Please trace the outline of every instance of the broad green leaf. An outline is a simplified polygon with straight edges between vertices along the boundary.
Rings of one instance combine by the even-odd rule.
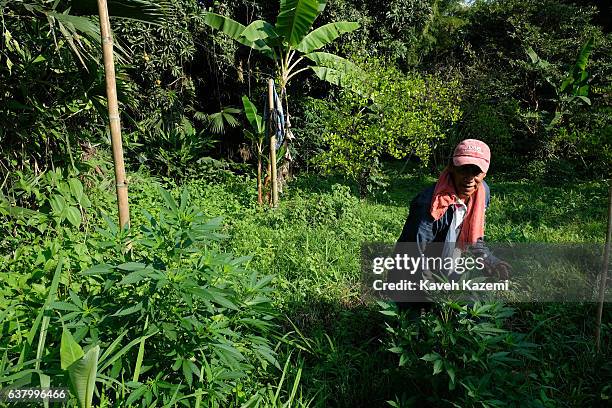
[[[346,59],[330,53],[322,52],[313,52],[303,55],[314,62],[319,66],[312,66],[310,67],[320,79],[341,87],[349,88],[358,93],[366,93],[362,81],[364,75],[363,71],[357,65]]]
[[[434,363],[433,375],[435,375],[441,372],[442,371],[443,361],[441,360],[436,360]]]
[[[64,329],[62,333],[60,347],[61,369],[66,370],[70,367],[77,361],[81,359],[84,355],[82,348],[76,342],[68,330]]]
[[[360,74],[363,72],[357,65],[350,61],[344,58],[331,53],[323,52],[314,52],[303,55],[314,62],[319,66],[333,68],[339,71],[347,73],[351,73]]]
[[[100,350],[100,346],[95,346],[88,351],[84,356],[69,367],[68,372],[71,383],[76,394],[78,403],[81,408],[91,408],[95,386],[97,371],[98,358]]]
[[[592,49],[594,41],[594,37],[590,37],[581,48],[575,64],[576,71],[584,71],[588,62],[588,59]]]
[[[332,68],[315,66],[309,67],[312,69],[318,78],[324,81],[331,83],[331,84],[343,87],[347,84],[346,75],[340,71]]]
[[[566,88],[574,82],[574,80],[571,76],[569,77],[568,77],[563,80],[561,85],[559,89],[559,92],[563,92]]]
[[[70,178],[68,181],[70,191],[72,195],[72,196],[76,198],[77,202],[81,202],[84,192],[82,183],[76,178]]]
[[[111,265],[105,264],[99,264],[81,272],[82,275],[99,275],[106,274],[111,272],[113,268]]]
[[[257,133],[261,133],[265,130],[262,117],[258,115],[256,106],[251,102],[248,96],[244,95],[242,98],[243,105],[246,117],[251,125],[256,131]]]
[[[78,227],[81,223],[82,220],[80,210],[77,208],[71,206],[67,208],[66,217],[67,219],[73,226]]]
[[[66,201],[63,196],[59,195],[60,194],[55,194],[49,199],[49,203],[51,207],[53,212],[57,215],[58,215],[62,214],[66,207]]]
[[[446,371],[450,379],[449,389],[453,389],[454,388],[455,380],[455,368],[451,366],[446,368]]]
[[[298,45],[310,30],[315,20],[321,12],[325,3],[318,0],[287,0],[281,3],[281,11],[277,17],[276,26],[276,31],[279,35],[283,36],[285,40],[289,45],[294,47]]]
[[[535,52],[530,46],[526,51],[526,52],[530,58],[532,63],[535,64],[539,59],[538,55]]]
[[[241,34],[246,40],[253,43],[259,40],[275,39],[279,37],[273,26],[269,23],[265,21],[261,20],[256,20],[250,24],[245,28]]]
[[[579,99],[580,99],[586,103],[587,105],[591,105],[591,100],[587,97],[582,95],[579,95],[575,97]]]
[[[296,49],[304,53],[309,53],[318,49],[319,49],[332,42],[343,34],[356,30],[360,25],[354,22],[341,21],[343,22],[335,22],[324,25],[314,30],[304,37],[298,45]]]
[[[437,353],[430,353],[425,355],[420,359],[422,360],[430,362],[433,361],[440,360],[441,356]]]
[[[219,30],[233,39],[237,41],[241,40],[241,35],[245,29],[244,25],[232,19],[212,12],[209,12],[205,14],[204,23],[215,29]]]
[[[118,265],[117,268],[118,269],[126,271],[135,271],[142,270],[146,268],[146,265],[142,263],[136,262],[129,262]]]
[[[236,41],[244,45],[260,51],[266,55],[270,55],[272,52],[271,48],[262,40],[250,41],[245,38],[242,34],[246,27],[240,23],[230,18],[214,13],[209,12],[205,14],[204,23],[215,29],[219,30]]]
[[[389,316],[397,316],[397,313],[395,311],[391,310],[384,310],[379,312],[381,313],[381,314]]]
[[[191,361],[187,360],[182,360],[182,369],[184,377],[188,383],[189,387],[191,387],[193,380],[193,372],[190,365]]]

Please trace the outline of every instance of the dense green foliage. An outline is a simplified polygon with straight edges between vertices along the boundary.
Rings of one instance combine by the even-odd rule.
[[[109,0],[131,212],[131,228],[118,229],[96,1],[0,0],[0,387],[71,387],[70,407],[276,407],[326,406],[463,407],[552,407],[605,406],[612,398],[612,325],[609,304],[604,307],[601,351],[593,349],[594,304],[478,304],[440,303],[420,316],[365,298],[360,285],[360,245],[364,242],[394,242],[400,233],[411,198],[436,179],[457,140],[475,137],[490,144],[493,156],[490,174],[491,204],[487,212],[486,240],[502,242],[602,243],[605,235],[605,205],[612,160],[612,26],[603,1],[537,0],[391,0],[383,3],[360,0],[235,0]],[[266,81],[274,77],[290,110],[294,139],[288,147],[298,170],[283,188],[279,209],[259,205],[270,188],[264,106]],[[287,60],[293,51],[307,58],[291,68]],[[288,77],[307,65],[314,74]]]
[[[16,251],[6,251],[1,264],[10,279],[2,281],[2,347],[7,353],[3,378],[34,367],[39,336],[27,340],[31,323],[40,312],[59,261],[59,295],[47,305],[50,321],[43,345],[41,371],[52,376],[54,385],[64,384],[58,347],[63,322],[84,349],[93,344],[101,345],[98,389],[102,406],[110,406],[117,400],[169,402],[175,394],[194,404],[198,389],[204,406],[241,404],[252,398],[267,401],[267,388],[276,391],[285,361],[289,361],[279,399],[290,400],[294,383],[303,403],[311,399],[319,406],[383,405],[386,399],[409,406],[411,399],[427,398],[428,406],[445,406],[444,399],[470,407],[496,398],[505,404],[527,401],[555,406],[597,404],[610,393],[609,340],[599,358],[591,353],[592,320],[583,321],[593,308],[589,305],[564,304],[473,307],[441,306],[420,320],[402,319],[363,299],[357,279],[361,241],[392,241],[400,231],[409,197],[433,180],[399,173],[399,166],[386,175],[396,181],[386,193],[361,202],[358,198],[358,186],[331,178],[299,177],[277,211],[262,210],[254,200],[254,180],[229,179],[222,185],[197,180],[173,189],[168,193],[159,190],[156,179],[136,173],[132,196],[135,229],[123,233],[97,213],[112,203],[111,175],[87,177],[96,182],[83,189],[84,197],[97,197],[78,228],[67,220],[39,232],[32,215],[5,217],[3,223],[21,243]],[[602,240],[604,209],[596,204],[605,198],[605,185],[596,183],[544,188],[522,183],[491,181],[493,199],[487,236],[495,241],[536,242],[591,242]],[[39,191],[40,196],[61,196],[77,205],[69,186]],[[265,271],[272,281],[256,279],[249,270]],[[610,338],[609,312],[607,308],[603,338]],[[12,235],[4,234],[3,249],[15,245]],[[53,217],[54,209],[41,206],[39,215]],[[129,253],[121,250],[126,239],[133,242]],[[36,372],[30,372],[29,383],[39,382]],[[17,364],[24,346],[29,343],[24,360]],[[231,237],[220,242],[215,230]],[[248,258],[238,259],[222,254],[231,252]],[[438,371],[432,353],[441,355]],[[575,355],[574,360],[566,360],[566,353]],[[563,200],[571,192],[575,200]],[[138,358],[141,341],[145,350]],[[220,376],[214,382],[206,375]],[[453,374],[455,386],[448,388]]]
[[[476,134],[492,145],[500,160],[493,164],[496,171],[511,171],[509,156],[520,155],[528,173],[545,177],[553,171],[568,177],[576,170],[581,178],[608,173],[608,167],[596,164],[610,162],[611,143],[609,93],[611,72],[609,27],[600,25],[605,19],[604,6],[549,0],[479,1],[468,7],[454,1],[401,0],[378,5],[349,1],[329,1],[314,27],[337,21],[357,21],[361,28],[340,37],[321,50],[343,56],[378,55],[403,71],[436,74],[442,81],[459,82],[462,117],[446,134],[448,142],[434,145],[431,153],[435,163],[456,139]],[[158,173],[179,175],[187,166],[172,169],[171,163],[189,162],[191,157],[206,155],[242,160],[244,156],[244,134],[235,127],[242,96],[246,93],[258,106],[263,99],[264,81],[274,71],[269,59],[204,25],[204,13],[209,4],[188,0],[165,1],[166,16],[154,25],[113,18],[113,26],[116,33],[120,95],[128,160],[144,163]],[[95,21],[82,16],[61,17],[70,3],[35,0],[3,3],[2,79],[3,83],[2,137],[12,143],[3,145],[3,172],[28,165],[41,170],[88,154],[100,144],[108,143],[104,130],[103,70],[99,63],[99,43],[95,36]],[[298,164],[306,168],[313,150],[327,148],[320,138],[315,143],[308,123],[302,122],[309,113],[309,101],[299,96],[305,93],[326,100],[329,88],[307,76],[290,86],[292,121],[296,138],[292,153]],[[238,1],[231,4],[214,4],[210,10],[246,24],[259,19],[273,22],[278,10],[274,3]],[[594,41],[586,66],[585,91],[590,102],[563,103],[563,80],[571,74],[580,50],[590,37]],[[184,130],[186,121],[198,130],[194,136]],[[200,162],[200,169],[211,169],[211,161]],[[28,143],[29,135],[39,135],[33,143]],[[334,132],[331,126],[318,132]],[[219,148],[213,149],[215,139],[220,141]],[[553,121],[557,112],[565,113]]]
[[[399,159],[410,156],[420,160],[426,165],[436,144],[443,139],[450,126],[460,118],[458,83],[445,83],[433,76],[406,75],[381,63],[370,61],[364,75],[366,79],[359,81],[359,87],[367,90],[367,94],[346,89],[340,91],[338,97],[326,102],[319,102],[319,110],[313,113],[321,118],[308,126],[313,134],[323,129],[322,142],[327,148],[312,159],[318,166],[329,172],[335,170],[359,182],[361,195],[365,196],[375,183],[381,183],[380,174],[381,161],[385,155]]]

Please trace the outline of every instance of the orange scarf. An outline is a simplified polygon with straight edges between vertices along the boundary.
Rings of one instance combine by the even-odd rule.
[[[475,243],[478,238],[484,237],[484,221],[486,194],[484,187],[479,186],[470,199],[467,206],[467,211],[463,221],[460,234],[458,238],[459,247],[463,249],[467,245]],[[456,203],[458,198],[449,171],[447,167],[441,174],[436,184],[433,195],[430,212],[435,221],[440,219],[447,210],[450,205]]]

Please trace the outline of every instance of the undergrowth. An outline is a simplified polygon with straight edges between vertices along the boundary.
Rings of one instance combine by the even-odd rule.
[[[612,398],[611,323],[604,324],[602,354],[593,353],[593,304],[535,304],[467,306],[441,305],[415,321],[364,299],[359,286],[359,250],[362,242],[395,242],[403,225],[411,197],[436,180],[391,166],[387,173],[393,183],[367,200],[358,199],[358,187],[338,178],[305,175],[291,181],[276,211],[256,205],[255,180],[229,176],[222,185],[195,179],[180,185],[139,172],[130,175],[131,230],[122,232],[110,221],[116,218],[111,179],[109,175],[50,173],[40,178],[20,173],[0,210],[2,220],[0,304],[0,386],[38,383],[51,374],[52,384],[69,384],[67,372],[59,366],[61,330],[67,330],[85,350],[98,345],[105,353],[95,401],[102,406],[147,406],[156,401],[158,405],[213,406],[390,406],[597,406]],[[493,197],[487,215],[487,240],[499,242],[603,242],[606,193],[604,184],[595,182],[546,186],[488,178]],[[57,298],[48,303],[53,276],[57,275]],[[604,322],[610,322],[610,310],[605,308]],[[111,362],[113,354],[123,348],[125,352]],[[128,241],[132,250],[123,251]]]

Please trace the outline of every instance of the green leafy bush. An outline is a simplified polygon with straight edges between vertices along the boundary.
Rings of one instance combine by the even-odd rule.
[[[146,212],[147,222],[140,235],[129,234],[130,252],[117,251],[116,243],[125,239],[123,232],[111,223],[106,231],[100,231],[101,238],[96,245],[100,248],[107,247],[111,250],[104,263],[82,272],[88,290],[81,293],[71,292],[70,301],[54,303],[55,309],[63,311],[62,321],[77,331],[76,339],[83,339],[88,332],[90,343],[109,344],[121,336],[117,348],[139,339],[142,345],[137,356],[134,351],[101,366],[99,372],[106,376],[105,386],[115,390],[115,397],[118,401],[127,390],[115,387],[113,379],[132,378],[127,404],[161,398],[157,385],[165,384],[173,390],[162,397],[168,399],[174,392],[176,398],[192,398],[194,394],[212,403],[229,403],[235,398],[234,389],[239,384],[254,384],[259,373],[264,374],[268,366],[279,367],[272,345],[274,326],[274,315],[269,307],[270,277],[261,277],[246,270],[241,266],[247,259],[214,252],[209,245],[224,237],[216,232],[220,225],[220,219],[207,220],[198,209],[188,205],[188,190],[184,190],[178,203],[168,191],[160,190],[165,203],[156,218]]]
[[[404,74],[396,68],[371,59],[366,66],[367,78],[358,87],[362,91],[341,90],[335,99],[322,107],[320,114],[326,121],[326,126],[321,130],[327,147],[312,160],[325,172],[340,171],[347,177],[358,181],[361,195],[365,196],[375,184],[380,184],[381,159],[390,156],[396,158],[415,158],[426,164],[436,143],[445,138],[445,128],[460,118],[458,83],[443,83],[438,77],[413,74]]]
[[[534,407],[581,406],[597,406],[607,399],[605,384],[593,375],[594,370],[608,379],[610,368],[600,356],[592,354],[591,327],[579,327],[575,319],[584,314],[589,306],[578,304],[522,304],[518,308],[495,303],[458,304],[450,301],[434,305],[432,310],[416,318],[413,312],[401,312],[393,305],[379,301],[382,313],[390,318],[386,324],[389,351],[399,356],[399,375],[426,398],[418,406],[447,407],[500,407],[511,406]],[[398,394],[390,406],[416,406],[415,396]],[[577,357],[570,362],[567,358],[568,352]],[[578,377],[582,379],[579,384],[574,381]]]
[[[534,351],[537,345],[530,342],[527,335],[509,331],[503,325],[515,313],[515,309],[499,304],[485,304],[461,305],[454,303],[442,303],[439,310],[422,315],[420,319],[411,320],[405,313],[399,313],[389,305],[383,303],[383,313],[394,318],[394,322],[386,325],[391,341],[389,350],[399,355],[399,365],[404,368],[403,373],[422,391],[425,386],[429,391],[428,406],[507,406],[514,403],[523,406],[545,406],[546,397],[539,394],[539,387],[528,377],[527,361],[538,363]]]
[[[100,347],[97,375],[97,384],[104,400],[113,406],[150,405],[153,400],[166,404],[178,401],[199,401],[207,406],[242,404],[254,396],[269,398],[266,390],[270,368],[280,368],[274,346],[276,327],[275,312],[270,308],[271,276],[261,276],[242,267],[249,257],[238,258],[213,250],[224,236],[218,233],[221,218],[210,219],[190,204],[188,194],[185,188],[178,203],[166,189],[158,192],[165,202],[154,216],[145,211],[146,221],[140,230],[121,230],[106,216],[107,228],[98,228],[88,243],[100,263],[79,273],[69,272],[69,264],[61,260],[62,245],[72,245],[70,240],[52,241],[60,260],[52,264],[58,266],[48,300],[38,314],[47,316],[48,332],[37,349],[43,363],[33,372],[52,377],[54,385],[68,384],[68,373],[73,384],[78,380],[68,367],[77,360],[62,365],[65,372],[59,370],[59,342],[62,326],[73,333],[74,340],[85,353],[95,347]],[[28,385],[36,382],[22,360],[16,358],[23,334],[19,322],[26,322],[29,311],[15,302],[24,296],[19,294],[31,276],[22,273],[9,291],[5,282],[0,293],[9,297],[0,321],[10,337],[0,343],[8,354],[2,368],[4,374],[24,373],[20,378]],[[15,378],[8,375],[3,384],[14,384]],[[33,338],[39,329],[35,324],[30,330]]]

